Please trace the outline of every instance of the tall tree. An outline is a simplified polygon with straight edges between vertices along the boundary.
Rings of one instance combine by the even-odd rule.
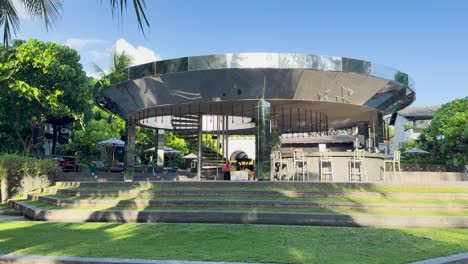
[[[72,116],[76,119],[82,118],[83,114],[89,106],[90,99],[92,95],[91,82],[83,70],[79,62],[80,58],[76,51],[65,46],[49,42],[42,42],[33,39],[26,42],[22,41],[15,41],[13,47],[8,50],[2,49],[0,60],[0,119],[2,124],[9,127],[23,147],[24,153],[29,153],[32,144],[31,123],[37,121],[42,121],[46,118],[56,118],[66,116]]]
[[[47,29],[51,28],[61,17],[63,9],[62,8],[62,0],[0,0],[0,27],[3,27],[3,44],[6,48],[10,40],[12,31],[16,35],[19,31],[21,25],[17,10],[21,4],[33,19],[38,19],[42,21]],[[133,6],[137,20],[139,29],[145,34],[146,27],[149,27],[149,22],[146,13],[146,9],[145,0],[132,0]],[[121,18],[128,5],[128,0],[108,0],[113,17]]]
[[[113,137],[120,138],[125,132],[125,122],[121,118],[94,105],[93,100],[90,98],[91,114],[86,123],[81,128],[77,128],[73,134],[72,143],[65,148],[73,152],[78,152],[81,157],[92,157],[98,150],[93,143]],[[95,71],[99,74],[100,78],[95,81],[93,94],[98,91],[106,87],[124,80],[127,78],[127,69],[132,63],[133,58],[124,52],[118,54],[114,48],[111,58],[112,58],[111,65],[109,72],[104,71],[101,67],[96,64],[93,64]]]
[[[421,134],[421,143],[424,148],[432,152],[435,158],[436,159],[442,161],[448,165],[464,165],[468,164],[468,97],[461,99],[457,99],[444,105],[436,111],[429,127]]]

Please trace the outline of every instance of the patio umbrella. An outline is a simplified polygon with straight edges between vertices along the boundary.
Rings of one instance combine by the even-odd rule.
[[[198,158],[197,155],[196,155],[192,153],[191,153],[189,154],[188,154],[182,157],[184,159],[197,159]]]
[[[403,154],[416,155],[423,155],[432,154],[429,152],[418,148],[414,148],[407,151],[404,151]]]
[[[164,146],[164,154],[179,154],[182,152],[180,151],[167,146]],[[153,148],[146,149],[144,152],[155,152],[155,147],[151,147]]]
[[[112,161],[114,164],[115,156],[115,148],[118,147],[123,147],[125,144],[125,142],[114,137],[95,143],[98,145],[106,147],[104,148],[111,147],[112,149]]]

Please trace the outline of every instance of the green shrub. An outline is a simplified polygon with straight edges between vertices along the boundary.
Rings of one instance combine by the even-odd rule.
[[[4,192],[8,192],[3,194],[2,200],[13,195],[19,194],[22,184],[21,182],[23,178],[27,176],[33,177],[40,177],[47,178],[48,180],[52,180],[58,175],[61,170],[56,161],[49,159],[40,159],[13,154],[4,154],[0,156],[0,180],[5,182],[7,185],[1,188],[7,188],[2,191]]]
[[[60,171],[60,168],[55,160],[47,159],[40,159],[13,154],[4,154],[0,156],[0,178],[7,177],[7,176],[11,179],[16,179],[21,178],[25,176],[40,177],[54,177],[58,175]]]

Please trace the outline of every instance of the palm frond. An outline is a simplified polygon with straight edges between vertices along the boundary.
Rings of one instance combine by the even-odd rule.
[[[145,0],[132,0],[134,9],[138,24],[139,29],[141,30],[144,35],[145,33],[145,29],[150,27],[149,21],[147,16],[146,13],[146,7]],[[123,14],[123,13],[127,8],[127,4],[128,0],[109,0],[109,3],[111,7],[112,15],[113,17],[117,17],[118,20],[120,20]]]
[[[53,26],[57,22],[61,19],[62,7],[62,0],[20,0],[25,7],[27,11],[32,17],[34,19],[40,19],[45,25],[47,30]]]
[[[94,72],[98,74],[100,78],[104,77],[106,74],[104,70],[97,64],[93,62],[91,65],[94,71]]]
[[[9,42],[11,39],[11,31],[15,34],[17,33],[20,27],[20,21],[16,10],[11,0],[0,0],[0,27],[3,26],[3,32],[4,30],[3,39],[3,46],[8,47]]]

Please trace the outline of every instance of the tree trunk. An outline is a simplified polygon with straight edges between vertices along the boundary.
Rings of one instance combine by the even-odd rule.
[[[5,177],[0,180],[0,202],[2,203],[6,202],[9,197],[8,190],[8,181],[7,177]]]

